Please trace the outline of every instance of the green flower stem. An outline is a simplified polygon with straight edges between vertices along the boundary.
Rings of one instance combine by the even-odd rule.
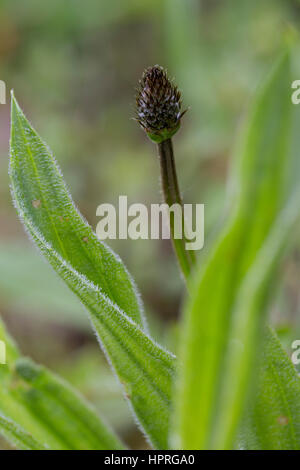
[[[182,208],[182,237],[179,239],[175,239],[174,234],[175,229],[174,218],[174,213],[170,211],[170,230],[174,249],[181,269],[185,279],[189,277],[190,273],[195,262],[195,253],[191,250],[186,250],[185,246],[186,242],[184,227],[184,214],[182,201],[180,193],[176,171],[172,140],[169,138],[158,144],[158,148],[160,163],[162,188],[166,204],[170,207],[174,204],[180,204]]]

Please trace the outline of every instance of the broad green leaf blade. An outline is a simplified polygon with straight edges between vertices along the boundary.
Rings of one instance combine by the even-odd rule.
[[[13,195],[17,210],[29,234],[53,267],[86,307],[89,311],[91,320],[104,350],[125,389],[125,394],[130,401],[137,417],[152,443],[159,448],[166,448],[168,431],[175,358],[147,336],[125,304],[128,288],[119,277],[113,288],[123,293],[114,295],[119,299],[112,298],[102,286],[101,282],[95,282],[91,277],[86,275],[85,263],[78,259],[81,255],[82,251],[75,255],[73,264],[73,248],[69,250],[69,238],[81,239],[88,234],[88,238],[98,241],[94,256],[98,259],[101,244],[86,225],[83,233],[82,221],[64,193],[56,188],[64,188],[62,178],[52,157],[36,133],[30,126],[13,97],[12,102],[12,122],[10,171]],[[54,215],[62,211],[65,206],[75,211],[70,214],[68,224],[72,223],[73,236],[67,237],[60,228],[60,243],[63,239],[64,251],[60,246],[51,229]],[[33,186],[37,188],[41,204],[38,208],[31,205],[38,198],[32,191]],[[105,263],[103,265],[108,269],[102,272],[111,279],[112,273],[107,271],[112,268]],[[89,243],[86,243],[83,257],[89,249]],[[117,273],[113,273],[116,282]],[[49,203],[52,209],[48,211]],[[62,194],[63,205],[60,198]],[[124,297],[124,302],[119,301]]]
[[[241,433],[241,442],[242,448],[253,450],[300,450],[300,378],[286,353],[283,349],[277,335],[269,328],[266,332],[265,342],[260,373],[258,380],[258,385],[255,396],[250,404],[250,409],[247,414]]]
[[[0,320],[0,334],[8,346],[7,364],[0,367],[0,415],[3,419],[0,423],[0,433],[14,444],[27,445],[34,445],[34,441],[39,448],[60,449],[70,449],[111,450],[122,449],[123,445],[107,427],[99,419],[95,410],[67,383],[45,368],[37,365],[28,359],[20,357],[15,346],[7,334],[3,325]]]
[[[112,252],[104,243],[99,240],[75,207],[54,157],[46,145],[32,128],[14,99],[12,94],[11,123],[11,162],[10,169],[13,185],[14,196],[18,203],[19,209],[24,219],[30,219],[55,249],[66,261],[70,261],[73,267],[90,281],[101,287],[103,293],[140,326],[144,326],[144,320],[141,303],[133,281],[119,257]]]
[[[291,113],[290,92],[290,71],[288,54],[284,54],[264,86],[259,92],[255,102],[238,151],[238,158],[235,164],[235,176],[237,183],[235,194],[236,204],[230,220],[203,265],[199,268],[192,287],[192,294],[187,306],[182,341],[182,356],[183,366],[179,384],[179,441],[176,445],[190,449],[218,448],[231,447],[233,443],[233,429],[222,428],[222,434],[215,440],[215,431],[218,427],[220,412],[225,405],[221,401],[226,377],[224,373],[224,359],[232,339],[231,323],[234,316],[234,310],[240,287],[264,242],[286,198],[286,173],[289,163],[290,154],[288,150],[289,134],[289,125]],[[264,317],[258,319],[257,311],[252,313],[256,317],[254,332]],[[251,348],[256,349],[257,344],[253,342]],[[251,332],[251,339],[256,337]]]
[[[0,414],[0,432],[7,440],[9,442],[15,446],[19,449],[24,450],[44,450],[47,448],[39,443],[28,433],[14,422],[4,416]]]

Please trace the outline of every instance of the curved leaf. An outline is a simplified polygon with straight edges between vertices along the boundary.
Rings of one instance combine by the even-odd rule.
[[[249,405],[249,409],[241,433],[241,443],[243,448],[254,450],[300,450],[300,379],[295,368],[286,353],[283,349],[277,336],[272,330],[267,329],[265,336],[265,343],[256,393]]]
[[[245,396],[245,389],[250,377],[250,364],[257,346],[259,327],[265,319],[260,308],[267,293],[276,263],[268,263],[262,267],[259,261],[243,289],[251,297],[243,296],[244,303],[240,313],[237,303],[241,287],[254,263],[287,197],[286,184],[286,172],[290,162],[290,154],[288,149],[291,112],[289,55],[284,54],[264,86],[259,92],[237,152],[238,159],[235,163],[235,177],[237,184],[234,195],[236,203],[230,219],[206,261],[199,269],[192,287],[192,295],[186,309],[186,318],[182,341],[183,368],[179,384],[179,446],[190,449],[219,448],[232,448],[237,426]],[[277,261],[281,244],[273,246],[274,236],[265,249]],[[245,364],[245,370],[241,371],[238,357],[244,346],[248,359]],[[245,338],[244,325],[251,322],[251,329]],[[281,243],[285,240],[288,234],[282,226]],[[239,400],[236,409],[231,397],[239,395]],[[235,369],[224,368],[224,361],[228,361]],[[261,285],[253,283],[257,275],[262,281]],[[275,231],[280,229],[280,220],[278,220]],[[293,226],[294,220],[290,220],[289,230]],[[230,383],[233,376],[237,379]]]
[[[29,410],[46,428],[53,429],[56,434],[67,449],[80,450],[90,449],[97,450],[114,450],[123,448],[122,444],[107,427],[100,422],[96,410],[86,403],[84,399],[77,394],[72,387],[63,380],[45,368],[35,364],[29,358],[21,358],[16,361],[16,375],[22,379],[13,392],[13,396]]]
[[[51,242],[53,249],[65,260],[71,262],[73,267],[90,281],[101,287],[103,293],[140,326],[144,326],[144,320],[141,303],[133,281],[120,258],[98,239],[90,227],[79,213],[73,202],[54,157],[46,145],[32,128],[19,107],[12,94],[11,125],[11,142],[10,149],[11,155],[10,168],[14,197],[24,220],[30,220]]]
[[[25,431],[19,426],[9,419],[5,418],[4,416],[0,414],[0,430],[6,439],[14,445],[19,449],[24,450],[44,450],[47,448],[39,443],[29,434]]]
[[[28,359],[20,357],[16,347],[0,320],[0,338],[4,340],[7,346],[7,364],[0,366],[0,418],[0,431],[9,441],[23,448],[32,446],[37,448],[62,449],[86,449],[95,450],[100,449],[107,450],[123,448],[123,444],[116,437],[100,420],[96,412],[71,386],[44,367],[36,365]]]
[[[234,440],[237,428],[242,415],[248,390],[251,390],[252,381],[256,382],[256,378],[259,371],[258,365],[260,348],[264,346],[261,333],[264,329],[265,315],[267,311],[267,304],[282,254],[286,249],[299,222],[300,216],[299,202],[300,196],[300,189],[297,189],[291,198],[285,209],[277,218],[269,235],[247,275],[238,292],[232,315],[232,320],[226,354],[223,363],[223,375],[220,390],[220,402],[222,406],[219,410],[218,421],[213,438],[214,445],[218,448],[230,448]],[[266,347],[271,346],[267,342]],[[241,346],[238,348],[236,342]]]
[[[142,320],[137,321],[137,308],[138,302],[131,287],[119,260],[116,265],[112,254],[107,255],[107,250],[92,232],[89,226],[80,218],[66,189],[56,163],[48,149],[31,127],[13,97],[12,100],[12,122],[10,171],[13,195],[18,212],[29,234],[53,267],[64,280],[89,311],[91,320],[102,346],[125,389],[125,394],[132,404],[134,412],[154,445],[166,449],[168,433],[172,386],[175,369],[173,356],[155,343],[142,329]],[[86,262],[91,258],[96,259],[101,271],[101,277],[92,277],[90,269],[86,269]]]

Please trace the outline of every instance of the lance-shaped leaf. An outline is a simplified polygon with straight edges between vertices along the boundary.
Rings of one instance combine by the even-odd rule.
[[[128,316],[143,327],[144,323],[141,303],[133,281],[120,258],[109,249],[107,245],[100,241],[75,207],[54,157],[46,145],[32,128],[21,111],[12,94],[11,158],[10,166],[14,195],[24,220],[29,219],[51,243],[56,252],[62,256],[66,261],[70,261],[73,267],[90,281],[100,286],[104,294],[120,308],[126,312]]]
[[[51,441],[51,438],[46,431],[45,433],[41,424],[35,419],[22,403],[13,396],[14,384],[13,378],[14,374],[15,362],[20,356],[18,349],[13,340],[7,332],[0,318],[0,339],[5,344],[6,352],[6,364],[0,365],[0,413],[2,417],[0,424],[0,433],[9,440],[12,444],[16,445],[16,435],[24,433],[24,438],[26,441],[26,433],[31,436],[37,436],[42,448],[45,443],[48,442],[55,446],[60,446],[55,437]]]
[[[64,444],[65,448],[70,449],[92,449],[97,450],[118,449],[122,449],[123,445],[113,434],[107,426],[102,424],[97,415],[97,412],[86,403],[84,399],[77,394],[72,387],[63,380],[45,368],[35,364],[30,359],[24,358],[19,358],[16,363],[16,375],[21,378],[13,392],[13,396],[23,404],[43,425],[49,429],[54,429],[56,434]]]
[[[20,448],[61,449],[81,449],[100,450],[120,449],[124,446],[120,441],[106,425],[102,423],[95,410],[69,385],[55,374],[51,372],[44,367],[34,364],[31,360],[20,357],[16,347],[0,320],[0,336],[7,346],[7,364],[0,366],[0,418],[0,433],[12,443]]]
[[[233,444],[237,423],[237,409],[228,408],[227,413],[233,412],[234,422],[228,422],[218,430],[220,412],[226,408],[227,403],[222,402],[224,390],[231,387],[224,370],[224,359],[234,343],[237,352],[239,341],[244,341],[245,337],[234,336],[238,329],[233,324],[239,312],[235,313],[236,304],[240,288],[266,239],[283,205],[286,195],[286,176],[290,161],[290,153],[288,149],[291,110],[290,93],[290,70],[288,54],[285,54],[276,66],[266,83],[259,91],[237,152],[234,171],[236,185],[235,196],[236,203],[229,221],[206,260],[199,269],[194,281],[191,298],[187,305],[182,344],[183,367],[179,385],[179,445],[189,449],[218,448],[230,448]],[[264,291],[255,292],[251,287],[252,298],[243,297],[247,305],[243,305],[242,317],[246,323],[250,321],[252,329],[249,333],[249,343],[245,349],[250,358],[257,347],[256,336],[263,318],[259,311],[259,303],[265,295],[269,284],[264,281],[272,277],[267,267],[273,272],[274,265],[267,266],[264,272],[258,262],[257,267]],[[249,361],[243,377],[243,386],[240,390],[239,378],[232,384],[231,393],[243,390],[249,378]],[[239,410],[245,397],[243,393],[240,397]],[[233,406],[227,393],[228,405]],[[272,251],[271,241],[267,250]],[[271,254],[277,259],[277,251]],[[245,292],[251,284],[245,284]],[[256,279],[254,271],[251,280]],[[277,245],[277,249],[281,249],[283,245]],[[230,379],[235,371],[231,370]],[[283,240],[286,233],[281,233]]]
[[[4,416],[0,414],[0,429],[1,433],[7,440],[19,449],[24,450],[44,450],[47,448],[36,441],[32,436],[19,426],[9,419]]]
[[[300,189],[298,188],[291,197],[285,209],[278,216],[267,238],[239,290],[233,310],[231,327],[229,333],[229,339],[223,365],[223,374],[221,381],[219,403],[223,405],[218,408],[218,416],[213,435],[212,446],[218,448],[230,448],[234,440],[237,428],[242,415],[248,391],[251,387],[252,380],[256,384],[260,357],[259,352],[264,345],[261,339],[261,333],[264,329],[264,325],[267,308],[267,302],[270,297],[280,258],[292,240],[291,236],[299,223],[300,215],[299,201],[300,197]],[[291,440],[290,445],[295,445]],[[267,343],[266,347],[272,346]],[[240,345],[238,348],[236,342]]]
[[[268,328],[265,334],[265,342],[256,392],[249,405],[244,423],[242,427],[241,438],[240,443],[242,448],[253,450],[300,450],[300,379],[295,368],[283,348],[277,336],[272,330]]]
[[[29,234],[53,267],[87,308],[92,322],[104,350],[124,386],[126,395],[130,400],[136,415],[154,445],[161,448],[166,448],[169,423],[172,384],[174,373],[174,357],[151,340],[142,329],[142,320],[137,319],[137,304],[136,295],[121,264],[96,237],[89,226],[80,217],[65,186],[60,172],[49,150],[29,124],[14,98],[12,98],[11,158],[10,169],[13,196],[17,210]],[[86,268],[92,258],[94,267],[92,271]],[[96,277],[96,265],[102,276]]]
[[[33,438],[31,433],[26,430],[6,415],[12,408],[16,414],[18,409],[23,408],[10,395],[9,390],[13,373],[15,360],[19,357],[19,352],[17,347],[13,340],[7,332],[0,318],[0,339],[5,346],[5,355],[6,363],[0,365],[0,434],[6,438],[8,442],[21,449],[43,449],[44,445],[38,442]],[[22,417],[29,416],[25,409]],[[33,430],[33,422],[31,422],[31,430]],[[6,407],[6,403],[10,403],[8,407]]]

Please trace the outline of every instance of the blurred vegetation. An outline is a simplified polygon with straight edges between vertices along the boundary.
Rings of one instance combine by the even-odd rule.
[[[135,85],[145,67],[157,63],[163,65],[176,80],[183,93],[185,106],[190,106],[181,130],[175,139],[178,173],[185,202],[205,203],[206,243],[210,242],[226,215],[224,201],[227,191],[225,183],[229,158],[239,126],[253,92],[285,42],[297,34],[300,21],[300,3],[296,0],[112,0],[73,0],[42,2],[35,0],[0,0],[0,79],[5,81],[8,89],[13,88],[28,117],[39,123],[38,130],[45,138],[58,158],[77,205],[94,228],[97,222],[96,207],[104,202],[117,204],[119,195],[127,194],[130,202],[156,203],[160,201],[156,148],[149,142],[133,120]],[[8,188],[7,163],[9,132],[9,104],[0,107],[0,312],[24,353],[60,372],[79,388],[109,419],[132,447],[143,445],[117,384],[99,351],[81,306],[29,243],[15,215]],[[174,350],[176,346],[176,323],[183,293],[183,286],[170,243],[166,241],[116,241],[109,243],[120,255],[135,278],[143,296],[149,321],[157,336]],[[300,257],[299,245],[286,262],[283,284],[278,289],[272,313],[273,321],[288,349],[292,340],[300,338],[299,305]]]

